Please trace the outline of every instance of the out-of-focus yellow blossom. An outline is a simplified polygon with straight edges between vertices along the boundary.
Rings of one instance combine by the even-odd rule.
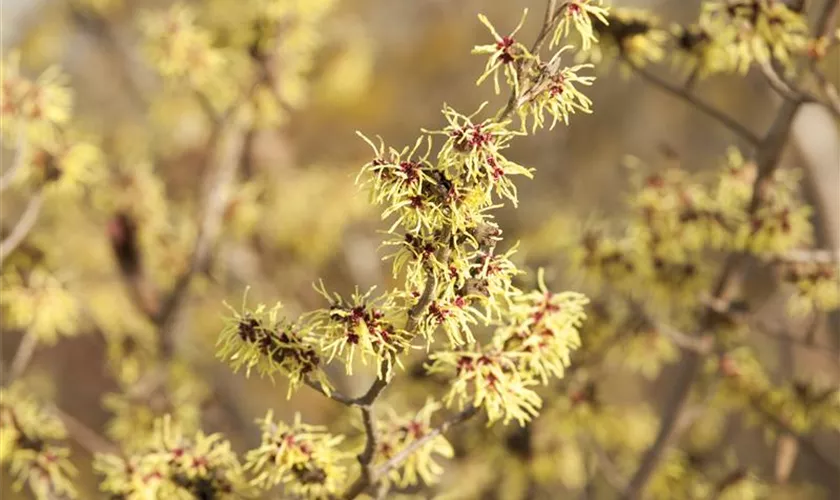
[[[106,394],[103,398],[103,406],[113,414],[106,429],[107,434],[127,450],[139,450],[157,430],[158,420],[165,415],[187,433],[200,429],[201,407],[209,394],[208,388],[193,370],[183,363],[174,363],[166,371],[160,372],[163,380],[159,382],[153,378],[148,379],[150,385],[141,387],[131,385],[124,387],[124,392]],[[146,366],[146,372],[156,369],[156,366]]]
[[[44,344],[53,345],[63,336],[71,336],[78,333],[78,326],[81,316],[80,305],[75,297],[60,279],[45,269],[38,267],[25,273],[10,271],[4,273],[1,279],[3,292],[0,296],[0,304],[4,312],[4,322],[8,327],[24,329]]]
[[[36,144],[49,143],[59,129],[68,123],[72,113],[73,97],[68,85],[70,79],[56,66],[48,67],[34,82],[22,75],[20,69],[20,52],[14,50],[2,59],[0,66],[0,105],[3,115],[1,128],[4,141],[15,144],[23,137],[25,143],[32,142]]]
[[[101,179],[102,153],[94,144],[82,141],[74,141],[61,137],[55,145],[38,147],[33,145],[25,150],[25,164],[27,168],[21,171],[19,178],[23,181],[39,186],[44,185],[48,190],[64,194],[77,195]]]
[[[255,230],[260,217],[262,208],[259,201],[263,194],[265,187],[257,181],[253,181],[238,187],[232,195],[224,214],[224,221],[227,227],[237,239],[244,239],[253,234]]]
[[[727,49],[725,42],[715,37],[703,26],[696,24],[685,26],[676,24],[671,27],[670,32],[674,39],[675,49],[669,53],[675,66],[680,69],[686,74],[702,78],[729,71],[733,66],[733,57]]]
[[[779,257],[797,248],[812,243],[813,231],[810,220],[811,208],[804,204],[799,196],[797,187],[802,174],[798,171],[784,170],[776,170],[771,178],[759,186],[758,201],[757,207],[752,217],[740,226],[735,236],[736,246],[764,258]]]
[[[608,59],[612,59],[620,56],[627,59],[633,67],[642,67],[648,64],[661,61],[665,55],[664,45],[668,38],[668,33],[660,27],[659,19],[645,10],[624,8],[612,8],[608,14],[609,25],[596,20],[594,27],[599,36],[599,43],[593,46],[590,51],[581,53],[594,63],[599,64]]]
[[[648,331],[638,333],[627,340],[617,344],[614,348],[610,350],[607,358],[608,362],[622,366],[633,372],[637,372],[649,380],[657,379],[664,365],[674,363],[679,357],[679,350],[672,341],[665,336],[652,329]]]
[[[69,449],[57,443],[68,436],[61,421],[44,409],[42,402],[35,399],[30,391],[22,383],[18,382],[0,390],[0,464],[6,465],[15,481],[13,487],[19,492],[25,485],[37,500],[49,500],[57,497],[68,498],[76,498],[77,494],[71,479],[77,473],[69,458]]]
[[[816,311],[829,311],[840,306],[840,284],[838,280],[838,271],[836,262],[822,263],[805,263],[787,263],[784,280],[794,285],[795,289],[788,303],[788,311],[795,316],[804,316]]]
[[[277,189],[267,189],[259,223],[260,232],[268,235],[269,244],[279,249],[291,253],[293,258],[311,265],[317,265],[334,256],[347,226],[369,212],[370,206],[347,179],[344,170],[335,170],[317,166],[309,166],[299,171],[284,172],[282,181],[272,181],[271,185],[277,185]],[[310,210],[312,200],[319,200],[319,211]],[[284,214],[280,218],[275,214]]]
[[[179,500],[189,500],[203,495],[224,500],[230,500],[253,497],[253,490],[245,478],[243,469],[229,442],[219,434],[206,435],[200,430],[194,433],[185,433],[177,423],[173,422],[168,414],[154,422],[153,431],[134,452],[125,456],[99,454],[95,457],[94,468],[103,477],[100,486],[102,491],[131,500],[143,500],[153,498],[163,498]]]
[[[763,65],[769,63],[771,57],[783,64],[787,71],[793,70],[792,56],[807,49],[808,31],[806,19],[798,12],[793,11],[785,3],[772,0],[713,0],[703,3],[700,22],[719,43],[727,48],[731,56],[733,65],[731,69],[745,74],[753,63]]]
[[[163,77],[186,81],[196,89],[201,88],[222,72],[225,63],[221,53],[213,46],[211,33],[197,24],[197,13],[188,4],[176,3],[164,12],[150,12],[140,19],[140,25],[146,41],[145,49],[149,60]]]

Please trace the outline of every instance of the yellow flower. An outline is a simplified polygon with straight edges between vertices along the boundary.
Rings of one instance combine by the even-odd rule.
[[[525,9],[519,23],[509,35],[503,36],[499,35],[486,16],[480,14],[479,19],[493,35],[494,44],[476,46],[473,50],[472,54],[489,55],[484,71],[475,84],[479,85],[492,74],[493,76],[495,94],[500,94],[499,80],[498,76],[500,71],[504,74],[506,81],[512,88],[515,95],[519,95],[520,91],[518,78],[519,68],[523,61],[533,57],[524,45],[516,41],[515,36],[521,28],[523,24],[528,11]]]
[[[68,77],[56,66],[48,67],[34,82],[22,76],[20,72],[20,52],[14,51],[3,59],[0,65],[0,76],[2,80],[0,97],[3,115],[2,131],[4,140],[14,143],[18,142],[22,136],[26,142],[38,145],[51,143],[57,131],[67,124],[71,117],[73,102],[72,94],[68,86]]]
[[[336,436],[326,433],[323,427],[309,425],[302,423],[300,414],[296,414],[294,422],[290,425],[280,421],[274,422],[273,413],[270,409],[265,418],[258,421],[262,432],[262,441],[259,447],[248,452],[246,456],[246,470],[253,474],[252,484],[265,489],[282,483],[289,493],[307,498],[318,499],[334,497],[344,485],[347,469],[343,462],[353,455],[337,448],[344,440],[344,436]]]
[[[551,47],[558,45],[562,39],[568,36],[572,26],[581,37],[581,49],[587,51],[592,47],[592,43],[598,41],[593,25],[593,18],[604,25],[609,25],[608,17],[609,9],[602,6],[603,0],[570,0],[564,4],[562,16],[556,28],[551,41]]]
[[[5,323],[11,327],[25,329],[46,345],[53,345],[63,336],[72,336],[78,333],[78,323],[80,319],[80,307],[75,297],[58,278],[44,269],[39,267],[29,271],[25,277],[13,271],[3,275],[2,280],[3,292],[0,296],[0,304],[5,312]]]
[[[430,398],[418,412],[406,415],[399,415],[389,407],[386,418],[380,419],[377,434],[377,447],[375,451],[374,464],[382,465],[414,442],[427,436],[433,429],[431,422],[432,415],[442,407]],[[445,469],[434,460],[438,457],[449,458],[454,457],[454,450],[444,436],[439,435],[426,441],[421,447],[411,453],[401,465],[389,470],[387,478],[401,488],[418,484],[430,485],[437,483]]]

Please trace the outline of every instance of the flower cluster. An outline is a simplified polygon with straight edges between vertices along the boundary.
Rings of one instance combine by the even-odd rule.
[[[605,24],[599,21],[594,24],[594,28],[599,35],[599,42],[586,54],[595,65],[607,59],[611,59],[620,56],[627,59],[629,63],[636,67],[642,67],[648,64],[661,61],[665,55],[664,46],[669,36],[668,32],[661,27],[659,19],[643,9],[612,8],[608,15],[609,24]]]
[[[391,408],[385,418],[381,419],[377,431],[377,446],[374,464],[383,465],[414,442],[427,436],[433,429],[431,418],[440,408],[439,403],[429,400],[418,412],[405,415],[400,415]],[[390,470],[387,477],[398,487],[403,488],[422,483],[427,485],[436,483],[445,469],[435,461],[436,457],[449,458],[454,457],[454,450],[445,437],[439,435],[428,440],[415,451],[413,451],[401,465]]]
[[[578,112],[588,114],[592,113],[592,102],[586,95],[582,93],[578,86],[591,86],[596,77],[591,76],[584,76],[580,74],[581,70],[593,68],[592,64],[586,63],[565,67],[561,67],[562,54],[573,47],[567,46],[557,51],[555,55],[544,67],[544,71],[536,81],[533,88],[534,96],[530,102],[519,110],[518,114],[524,121],[530,116],[533,120],[533,130],[544,126],[546,113],[553,119],[549,128],[553,129],[558,122],[568,125],[570,116]]]
[[[783,64],[788,70],[792,69],[792,55],[803,51],[807,48],[808,38],[807,22],[802,13],[794,10],[785,2],[770,0],[717,0],[704,3],[699,23],[712,33],[718,43],[727,48],[728,59],[731,65],[728,69],[745,73],[753,63],[766,64],[773,58]]]
[[[325,390],[330,391],[332,387],[320,367],[320,357],[315,348],[314,338],[311,329],[288,321],[279,315],[282,305],[278,303],[270,309],[261,304],[253,311],[245,310],[241,313],[234,310],[221,333],[217,343],[218,348],[217,356],[231,364],[235,372],[244,366],[247,377],[254,368],[263,376],[272,376],[278,372],[289,378],[289,396],[310,377],[322,383]]]
[[[510,353],[493,348],[478,351],[446,351],[436,352],[431,355],[431,362],[427,368],[427,374],[442,374],[453,378],[444,401],[448,405],[458,404],[462,409],[468,401],[476,407],[480,407],[485,410],[490,424],[500,420],[506,425],[514,419],[522,426],[537,415],[542,403],[541,399],[534,389],[538,381],[524,375],[518,371],[522,355],[518,353]]]
[[[542,276],[540,276],[539,290],[516,296],[506,318],[506,324],[497,330],[493,339],[494,346],[504,352],[519,353],[521,357],[519,371],[539,380],[543,385],[547,384],[550,378],[562,378],[566,367],[570,364],[570,355],[581,343],[578,330],[585,319],[584,306],[590,301],[582,294],[575,292],[552,293],[546,289]]]
[[[498,74],[502,72],[508,85],[513,88],[515,93],[519,93],[519,66],[522,61],[533,57],[525,46],[516,40],[515,36],[522,27],[527,13],[527,8],[516,27],[509,35],[501,36],[484,15],[479,15],[479,19],[488,29],[494,37],[494,43],[474,47],[472,54],[489,56],[484,71],[475,84],[480,84],[491,75],[493,75],[495,93],[500,94],[500,88]]]
[[[4,119],[0,130],[5,144],[14,144],[16,148],[16,158],[12,168],[16,168],[14,181],[35,188],[46,186],[52,191],[56,189],[63,192],[76,193],[83,187],[97,181],[101,153],[94,145],[71,126],[70,120],[73,114],[73,96],[69,86],[69,78],[57,67],[49,67],[34,81],[23,75],[20,68],[20,53],[15,51],[5,56],[0,66],[0,93]]]
[[[186,80],[198,89],[206,84],[222,71],[224,63],[223,54],[213,45],[212,34],[197,23],[197,14],[194,9],[184,4],[176,3],[167,12],[150,12],[140,21],[143,34],[147,42],[146,49],[147,56],[162,77],[174,80]]]
[[[14,488],[19,491],[25,485],[37,499],[44,500],[58,497],[69,498],[76,498],[76,491],[71,478],[76,475],[76,470],[69,458],[69,448],[59,443],[67,437],[63,423],[45,409],[43,403],[35,399],[22,384],[14,384],[9,387],[0,389],[0,465],[7,466],[11,476],[15,479]]]
[[[182,432],[189,434],[200,429],[201,417],[201,409],[210,394],[206,384],[193,369],[184,363],[177,362],[159,372],[162,378],[145,378],[121,384],[121,392],[108,393],[103,396],[103,405],[112,415],[106,428],[107,435],[126,450],[136,450],[145,446],[150,438],[157,432],[160,419],[166,417]],[[154,364],[146,366],[147,370],[160,369]]]
[[[26,272],[16,272],[11,268],[0,277],[3,292],[0,296],[0,306],[4,312],[4,322],[8,327],[24,329],[46,345],[54,345],[62,336],[71,336],[77,334],[80,317],[80,308],[78,302],[66,285],[41,265]]]
[[[336,294],[331,297],[322,284],[318,290],[330,303],[330,308],[313,311],[303,318],[311,330],[319,332],[320,347],[328,357],[328,362],[337,356],[341,356],[348,374],[352,374],[352,368],[357,350],[363,365],[370,359],[381,361],[378,373],[379,377],[390,378],[394,364],[400,365],[399,354],[409,347],[411,339],[409,335],[396,325],[401,319],[393,294],[386,294],[375,299],[370,299],[373,289],[362,295],[357,289],[349,301]]]
[[[108,454],[96,455],[94,467],[102,477],[101,490],[116,497],[131,500],[150,498],[166,498],[181,499],[208,498],[231,499],[248,498],[252,496],[251,488],[245,478],[243,468],[228,442],[220,434],[206,435],[200,431],[188,437],[168,416],[156,421],[154,433],[140,449],[126,457]]]
[[[428,374],[442,373],[455,377],[445,400],[448,405],[457,402],[462,408],[467,400],[474,406],[485,408],[490,424],[501,419],[505,425],[513,419],[522,425],[536,415],[542,401],[534,390],[534,386],[548,384],[550,378],[562,378],[569,363],[571,351],[580,345],[578,330],[585,316],[583,307],[588,301],[583,295],[572,292],[553,294],[546,289],[541,275],[539,290],[515,296],[505,318],[505,323],[496,330],[490,345],[476,350],[463,350],[434,352],[430,357],[431,361],[427,368]]]
[[[573,26],[581,38],[581,49],[585,51],[589,50],[594,42],[598,42],[595,28],[593,24],[593,19],[605,25],[609,24],[608,18],[609,10],[603,6],[603,0],[569,0],[562,5],[561,21],[557,25],[552,37],[551,45],[555,46],[568,36]]]
[[[510,35],[501,37],[485,17],[480,17],[481,21],[491,30],[495,40],[494,44],[477,46],[472,53],[489,56],[485,71],[478,83],[493,75],[496,93],[499,93],[498,73],[503,72],[513,94],[511,101],[524,126],[527,118],[532,117],[534,130],[543,126],[546,112],[553,118],[551,129],[560,121],[568,124],[570,115],[578,111],[590,113],[592,103],[575,85],[586,86],[593,84],[594,77],[581,76],[579,71],[593,67],[590,63],[564,67],[562,60],[563,53],[574,48],[570,45],[560,47],[547,62],[543,61],[538,53],[532,54],[513,38],[519,27]],[[571,26],[575,25],[577,33],[581,35],[585,46],[594,37],[591,16],[606,25],[607,10],[587,1],[581,2],[574,1],[565,3],[559,19],[554,18],[557,27],[554,37],[553,46],[568,34]]]
[[[786,282],[791,284],[795,287],[795,291],[789,302],[789,310],[794,315],[806,315],[815,310],[820,311],[827,311],[840,307],[840,286],[836,262],[794,261],[783,261],[782,266],[783,277]]]
[[[753,193],[757,173],[755,164],[745,160],[738,151],[733,149],[716,175],[718,181],[711,185],[700,182],[682,171],[673,169],[642,175],[637,181],[638,186],[629,203],[632,210],[629,228],[624,238],[611,238],[594,229],[586,229],[574,258],[599,283],[606,282],[639,295],[638,278],[654,286],[641,292],[670,301],[695,301],[703,289],[707,289],[710,276],[703,272],[709,251],[744,251],[766,260],[782,258],[788,253],[810,243],[812,229],[809,220],[810,209],[803,203],[797,192],[799,172],[779,169],[758,185],[758,192]]]
[[[435,328],[443,324],[451,342],[458,345],[473,341],[467,327],[480,313],[471,307],[473,302],[489,303],[512,293],[510,280],[518,272],[509,260],[511,252],[497,256],[493,251],[501,233],[488,211],[496,207],[496,198],[504,198],[516,203],[516,189],[510,177],[519,175],[531,177],[530,170],[506,158],[502,152],[519,133],[508,129],[509,121],[475,120],[483,108],[466,117],[448,106],[442,111],[449,125],[441,130],[429,132],[412,147],[399,151],[369,142],[376,157],[362,169],[372,190],[372,201],[386,206],[383,217],[395,215],[396,219],[389,232],[394,235],[401,226],[405,234],[386,242],[399,248],[392,256],[395,276],[405,270],[407,284],[405,296],[410,300],[418,300],[430,277],[443,288],[433,302],[421,332],[429,341]],[[443,135],[446,139],[440,148],[435,162],[430,161],[432,135]],[[427,150],[421,155],[416,154],[424,143]],[[485,306],[485,316],[493,314]],[[489,302],[483,299],[493,296]]]
[[[725,381],[720,391],[716,396],[716,403],[727,409],[742,409],[747,417],[747,421],[752,424],[767,424],[765,432],[774,436],[778,421],[798,432],[806,432],[819,426],[831,429],[840,429],[840,394],[835,386],[816,381],[808,383],[796,381],[775,386],[752,350],[744,345],[726,352],[717,359],[708,362],[708,369],[717,371]]]
[[[321,427],[302,424],[300,415],[296,414],[294,423],[290,425],[283,422],[275,422],[271,411],[259,422],[262,433],[262,441],[260,446],[247,452],[245,469],[253,475],[251,484],[264,488],[282,484],[291,494],[313,499],[330,498],[337,494],[344,483],[347,470],[343,462],[352,457],[351,453],[342,451],[337,447],[343,442],[343,436],[334,436],[329,434]]]

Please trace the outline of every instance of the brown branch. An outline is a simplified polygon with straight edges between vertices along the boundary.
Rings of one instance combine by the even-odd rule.
[[[25,163],[26,149],[27,146],[25,133],[22,130],[19,134],[14,157],[11,165],[0,177],[0,193],[11,187],[18,170],[19,172]]]
[[[376,468],[374,476],[378,479],[382,478],[392,470],[400,466],[415,452],[437,437],[442,435],[452,427],[461,423],[473,417],[478,412],[477,408],[470,406],[452,417],[422,437],[414,441],[392,457],[388,461]]]
[[[87,426],[72,416],[57,407],[53,405],[51,411],[55,416],[59,418],[67,431],[69,436],[92,455],[100,453],[121,456],[121,450],[117,445],[109,441]]]
[[[216,246],[222,229],[224,213],[229,201],[243,149],[245,133],[243,127],[233,121],[226,123],[227,129],[221,132],[220,143],[216,158],[218,165],[213,183],[205,198],[203,218],[196,239],[188,268],[178,279],[172,291],[163,303],[159,316],[155,319],[160,328],[163,359],[171,358],[174,350],[173,332],[181,309],[186,300],[188,288],[195,274],[206,269]]]
[[[374,472],[371,465],[376,449],[376,436],[375,423],[371,406],[361,406],[361,413],[366,439],[364,448],[357,458],[361,470],[359,476],[343,495],[344,499],[352,499],[363,493],[366,489],[376,483],[374,479]]]
[[[611,486],[617,491],[622,491],[626,488],[628,481],[605,451],[593,438],[588,439],[582,439],[583,443],[592,450],[604,477]]]
[[[347,397],[342,394],[335,391],[327,391],[320,382],[307,378],[305,380],[305,384],[323,395],[335,401],[347,406],[354,406],[358,404],[356,399]]]
[[[745,126],[726,114],[701,100],[684,88],[674,85],[644,68],[637,65],[624,55],[620,56],[624,62],[628,64],[631,69],[642,78],[656,87],[686,102],[707,116],[715,120],[734,133],[752,145],[760,145],[761,139]]]
[[[6,238],[0,244],[0,268],[6,259],[23,241],[35,225],[42,205],[44,196],[42,191],[38,191],[29,200],[22,216]]]
[[[34,354],[38,344],[38,338],[32,331],[28,331],[23,337],[16,351],[9,370],[8,376],[4,382],[7,385],[17,379],[23,374],[30,362]]]

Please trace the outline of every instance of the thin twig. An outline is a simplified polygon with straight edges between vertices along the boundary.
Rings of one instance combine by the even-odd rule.
[[[357,404],[355,399],[347,397],[340,393],[335,391],[327,391],[320,382],[307,378],[305,380],[305,384],[323,395],[335,401],[348,406],[354,406]]]
[[[106,454],[121,455],[120,448],[101,436],[96,432],[72,416],[57,407],[53,405],[51,411],[55,416],[59,418],[66,429],[69,436],[92,455],[101,453]]]
[[[588,439],[584,441],[593,452],[604,477],[611,486],[617,491],[622,491],[627,487],[628,481],[599,444],[593,439]]]
[[[470,406],[446,421],[422,437],[414,441],[392,457],[386,462],[380,466],[375,471],[375,478],[383,478],[389,471],[398,467],[414,453],[432,440],[444,434],[448,429],[473,417],[478,412],[477,408]]]
[[[811,71],[825,96],[825,102],[821,101],[817,101],[825,106],[835,117],[840,117],[840,95],[837,88],[818,67],[814,66]]]
[[[23,241],[34,226],[37,220],[43,201],[43,192],[38,190],[30,199],[21,217],[15,226],[9,234],[0,244],[0,268],[6,259]]]
[[[0,193],[11,187],[11,186],[18,171],[20,171],[25,162],[26,152],[27,147],[26,138],[24,131],[20,131],[18,139],[14,158],[11,165],[0,177]]]
[[[745,126],[726,114],[701,100],[686,90],[675,85],[650,72],[646,69],[634,63],[627,58],[622,56],[623,59],[634,72],[650,83],[664,91],[682,100],[691,105],[701,112],[717,121],[734,133],[752,145],[757,145],[761,142],[760,138]]]
[[[34,354],[38,344],[38,338],[31,329],[23,337],[17,349],[10,368],[7,380],[3,383],[8,384],[17,379],[23,374],[30,362]]]
[[[542,26],[538,35],[530,50],[530,54],[537,54],[543,46],[546,39],[569,2],[565,2],[557,9],[557,0],[549,0],[547,4]],[[513,88],[506,105],[495,119],[500,122],[506,119],[519,107],[523,104],[520,100],[520,94],[519,96]],[[526,74],[523,65],[519,62],[516,69],[519,76]],[[522,95],[528,94],[528,91],[523,91]]]
[[[222,229],[224,213],[229,201],[243,149],[245,133],[241,125],[231,121],[226,132],[222,132],[221,142],[216,159],[218,163],[213,184],[206,196],[204,204],[204,214],[195,243],[188,268],[178,279],[172,291],[163,303],[160,313],[156,320],[160,328],[160,336],[162,344],[162,354],[165,360],[172,356],[174,349],[174,341],[173,334],[180,311],[187,298],[187,291],[194,275],[207,267],[218,241]]]

